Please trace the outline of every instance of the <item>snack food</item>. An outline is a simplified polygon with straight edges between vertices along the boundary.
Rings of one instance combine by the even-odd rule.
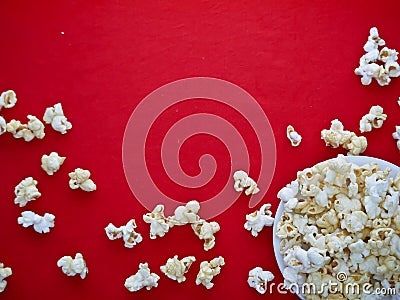
[[[211,282],[214,277],[220,273],[221,269],[221,267],[225,265],[225,261],[223,257],[219,256],[211,260],[210,262],[206,261],[201,262],[199,271],[196,278],[196,285],[203,284],[207,289],[211,289],[214,285],[215,284]]]
[[[61,166],[64,162],[66,158],[67,157],[60,157],[57,152],[52,152],[48,155],[43,155],[41,159],[41,166],[44,171],[49,175],[52,175],[59,170]]]
[[[122,238],[124,242],[124,246],[128,248],[132,248],[142,241],[142,237],[140,233],[135,232],[135,228],[137,227],[136,223],[134,219],[129,220],[127,224],[119,227],[117,227],[111,223],[109,223],[107,227],[105,229],[107,236],[110,240],[115,240],[121,238]]]
[[[160,270],[169,278],[173,280],[175,280],[179,283],[184,282],[186,279],[185,275],[189,270],[192,264],[196,260],[194,256],[189,256],[185,257],[180,260],[179,260],[177,255],[176,254],[173,258],[169,258],[166,263],[166,264],[160,267]]]
[[[130,292],[135,292],[143,288],[145,288],[148,290],[158,286],[158,280],[161,278],[156,274],[151,272],[148,266],[148,263],[140,263],[139,265],[139,269],[136,274],[133,275],[127,278],[124,285]]]
[[[19,224],[26,228],[26,227],[33,226],[34,230],[39,233],[46,233],[50,232],[50,228],[54,228],[54,223],[55,217],[54,215],[49,213],[45,213],[43,217],[31,211],[25,211],[21,213],[21,217],[18,218],[18,224]]]
[[[81,253],[76,253],[75,258],[73,258],[70,256],[64,256],[57,261],[57,266],[62,268],[63,273],[67,275],[68,276],[74,276],[78,274],[79,274],[82,279],[85,279],[87,275],[88,271],[88,269],[86,265],[86,262],[83,257]]]
[[[242,192],[244,189],[246,195],[255,194],[259,192],[259,188],[257,187],[257,183],[251,178],[248,175],[245,171],[241,170],[235,172],[233,176],[234,180],[234,189],[238,192]]]

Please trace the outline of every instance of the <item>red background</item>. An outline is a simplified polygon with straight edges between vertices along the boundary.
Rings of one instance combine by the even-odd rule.
[[[376,26],[390,48],[400,49],[398,17],[399,1],[342,1],[185,1],[85,1],[0,1],[1,66],[0,90],[16,90],[18,102],[14,108],[0,111],[6,120],[17,119],[25,122],[28,113],[42,117],[46,107],[61,101],[66,115],[73,124],[73,129],[63,136],[46,126],[46,138],[26,143],[7,134],[0,137],[1,170],[0,175],[0,261],[14,270],[1,299],[161,299],[217,299],[221,297],[240,299],[256,299],[263,297],[247,286],[247,272],[257,265],[274,272],[276,285],[282,281],[273,253],[271,228],[266,228],[256,239],[243,228],[248,201],[244,195],[227,211],[215,219],[221,226],[214,249],[207,252],[188,226],[173,229],[163,238],[149,240],[148,225],[141,220],[146,211],[133,196],[125,180],[121,159],[123,133],[127,122],[136,105],[153,90],[174,80],[196,76],[217,77],[238,85],[250,93],[263,108],[273,128],[277,146],[277,165],[273,181],[262,203],[271,202],[275,211],[278,205],[276,194],[281,187],[295,178],[297,171],[343,152],[326,148],[320,137],[321,129],[328,128],[332,119],[339,118],[347,129],[358,132],[358,120],[374,105],[380,104],[389,117],[382,128],[366,134],[369,144],[365,155],[378,157],[399,165],[399,154],[391,134],[399,124],[400,108],[397,104],[400,80],[395,78],[389,86],[381,87],[374,82],[369,86],[362,86],[359,77],[352,73],[363,51],[370,27]],[[211,140],[212,151],[201,145],[207,138],[200,136],[188,142],[181,154],[182,167],[190,174],[197,174],[197,153],[211,152],[220,166],[213,184],[220,188],[228,177],[222,170],[228,169],[227,151],[219,141]],[[108,241],[103,229],[110,221],[118,226],[123,224],[134,217],[145,240],[134,249],[123,248],[123,241]],[[136,272],[139,262],[146,262],[161,278],[157,289],[130,294],[123,286],[125,278]],[[17,218],[24,209],[41,213],[50,212],[56,215],[56,225],[49,234],[40,235],[17,224]],[[193,255],[198,258],[187,275],[187,281],[180,284],[165,277],[158,267],[175,254],[180,256]],[[225,257],[226,265],[214,280],[215,288],[208,290],[194,283],[200,262],[221,255]],[[56,265],[59,257],[82,252],[90,268],[86,280],[66,277]],[[29,175],[38,180],[42,197],[21,209],[13,203],[15,185]],[[68,173],[77,167],[90,169],[99,188],[93,194],[68,188]],[[39,168],[41,155],[56,150],[68,158],[58,173],[50,177]],[[171,194],[175,192],[156,163],[149,162],[153,178]],[[292,148],[286,138],[286,127],[291,123],[304,138],[299,148]],[[164,117],[165,125],[178,116],[172,111]],[[252,150],[252,164],[260,163],[259,152]],[[158,134],[155,128],[151,136],[160,139],[164,131],[162,122]],[[187,114],[198,110],[194,105],[181,107]],[[215,106],[217,114],[229,113],[223,106]],[[176,187],[183,202],[186,192]],[[288,299],[297,297],[279,295],[275,292],[276,297]],[[214,191],[208,186],[201,196]],[[245,126],[239,131],[246,136]]]

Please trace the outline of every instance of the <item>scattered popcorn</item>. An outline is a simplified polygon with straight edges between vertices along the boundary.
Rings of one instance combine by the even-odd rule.
[[[196,260],[194,256],[189,256],[182,258],[184,259],[179,260],[177,255],[176,254],[173,258],[169,258],[167,261],[166,265],[160,267],[160,270],[169,278],[178,281],[178,283],[180,283],[186,280],[186,277],[184,276],[188,271],[193,262]]]
[[[6,123],[5,119],[1,116],[0,117],[0,135],[4,134],[6,131]]]
[[[0,95],[0,111],[3,107],[7,108],[11,108],[14,107],[17,101],[16,95],[14,91],[13,90],[9,90],[4,92]]]
[[[67,275],[68,276],[74,276],[78,274],[79,274],[82,279],[86,279],[85,278],[88,272],[88,269],[86,265],[86,262],[83,257],[81,253],[76,253],[75,258],[73,258],[70,256],[64,256],[57,261],[57,266],[62,268],[63,273]]]
[[[249,177],[247,173],[241,170],[239,170],[234,173],[233,177],[235,182],[234,185],[234,189],[238,192],[242,192],[246,188],[245,193],[246,195],[255,194],[259,192],[259,188],[258,188],[256,183],[253,179]]]
[[[397,140],[396,144],[398,149],[400,150],[400,126],[395,126],[395,130],[396,130],[392,135],[393,139]]]
[[[372,106],[368,114],[364,115],[360,121],[360,132],[368,132],[372,131],[372,128],[381,128],[383,124],[387,117],[387,115],[383,113],[383,109],[381,106],[377,105],[378,106]]]
[[[331,126],[329,130],[323,129],[321,132],[321,137],[325,142],[326,146],[329,146],[333,148],[337,148],[341,145],[344,149],[348,150],[348,154],[353,155],[358,155],[362,153],[366,150],[367,146],[367,142],[366,138],[362,136],[358,137],[355,133],[345,130],[343,125],[338,119],[334,119],[336,120],[331,121]]]
[[[195,223],[200,220],[198,213],[200,209],[200,203],[195,200],[193,200],[188,202],[185,206],[179,206],[175,209],[174,216],[168,218],[168,223],[171,228],[175,225],[180,225],[191,224]]]
[[[95,191],[97,187],[95,183],[89,178],[91,175],[90,171],[79,168],[78,168],[73,172],[69,173],[70,180],[69,183],[70,188],[73,189],[81,188],[83,190],[87,192]]]
[[[143,215],[143,219],[146,223],[150,224],[150,239],[155,239],[157,236],[162,237],[168,232],[170,227],[167,219],[164,214],[164,205],[160,204],[155,207],[151,213],[146,213],[148,214]]]
[[[64,162],[66,158],[67,157],[60,157],[57,152],[51,152],[50,155],[43,155],[41,159],[41,166],[44,171],[49,175],[52,175],[59,170],[61,166]]]
[[[69,131],[72,127],[72,124],[68,121],[64,114],[61,103],[57,103],[52,107],[47,108],[43,117],[43,119],[47,124],[51,124],[52,128],[56,131],[60,132],[62,134],[66,134],[68,129]]]
[[[201,262],[199,271],[196,278],[196,285],[203,284],[207,289],[211,289],[214,285],[215,284],[211,282],[215,275],[221,274],[220,273],[221,269],[221,267],[225,265],[224,257],[220,256],[211,260],[210,262],[206,261]]]
[[[287,125],[287,132],[286,130],[287,136],[287,137],[291,143],[291,145],[295,147],[299,146],[302,140],[301,134],[300,136],[296,131],[295,131],[293,126],[289,125],[288,127]]]
[[[28,115],[29,120],[27,124],[22,124],[20,121],[12,119],[6,126],[6,131],[12,133],[15,138],[23,138],[27,142],[32,141],[35,137],[39,139],[43,139],[45,135],[44,129],[44,125],[39,119],[32,115]]]
[[[252,235],[257,238],[259,232],[265,227],[263,226],[272,226],[274,222],[274,218],[272,217],[272,213],[269,209],[271,208],[271,204],[265,204],[259,209],[261,210],[246,215],[246,223],[244,224],[244,228],[249,231],[251,231]]]
[[[5,290],[7,283],[8,282],[4,279],[12,275],[12,269],[8,267],[4,267],[4,264],[2,263],[0,263],[0,292],[2,292]]]
[[[132,248],[136,245],[142,241],[142,237],[140,233],[135,232],[135,229],[137,226],[134,219],[132,219],[124,226],[116,227],[111,223],[109,223],[105,230],[108,237],[111,240],[122,238],[124,242],[124,246],[128,248]]]
[[[400,208],[399,204],[400,184],[400,173],[390,178],[390,169],[381,170],[375,162],[360,166],[347,162],[345,156],[340,155],[335,159],[320,163],[297,173],[297,179],[278,191],[278,197],[284,204],[284,210],[277,226],[276,236],[281,239],[280,252],[283,256],[284,268],[283,272],[285,288],[290,288],[293,284],[312,283],[319,287],[326,282],[338,282],[337,274],[344,273],[347,277],[346,283],[361,285],[368,283],[376,289],[384,286],[393,288],[398,280],[400,260]],[[307,299],[318,299],[328,297],[328,291],[324,290],[317,296],[313,294],[302,295]],[[342,291],[337,294],[338,299],[359,299]]]
[[[250,287],[254,288],[257,292],[261,294],[265,294],[267,290],[267,284],[274,279],[274,275],[269,271],[265,271],[260,267],[255,267],[255,268],[249,271],[248,278],[248,283]]]
[[[369,85],[375,78],[379,85],[383,86],[387,85],[391,82],[391,78],[400,76],[400,67],[397,61],[398,57],[398,53],[396,50],[385,47],[379,50],[379,47],[385,45],[385,41],[379,37],[378,31],[376,27],[370,28],[370,33],[368,40],[364,46],[365,54],[360,58],[359,67],[354,70],[355,74],[362,76],[361,81],[362,85]],[[382,63],[384,64],[377,64]]]
[[[16,186],[14,190],[16,197],[14,201],[14,203],[19,205],[20,207],[24,207],[30,201],[31,201],[35,200],[41,196],[41,194],[37,188],[36,186],[38,182],[31,177],[28,177],[23,180]]]
[[[50,228],[54,228],[54,223],[55,217],[54,215],[49,213],[45,213],[43,217],[31,211],[25,211],[21,213],[22,217],[18,217],[18,224],[19,224],[26,228],[33,225],[34,230],[39,233],[46,233],[50,232]]]
[[[215,222],[208,222],[202,219],[191,225],[194,232],[199,238],[199,239],[204,240],[204,250],[207,251],[211,249],[215,246],[215,239],[214,234],[218,232],[220,229],[219,223]]]
[[[160,278],[157,274],[153,273],[151,273],[147,263],[140,263],[139,265],[139,269],[137,273],[127,278],[124,285],[130,292],[135,292],[145,287],[148,290],[158,286],[158,281]]]

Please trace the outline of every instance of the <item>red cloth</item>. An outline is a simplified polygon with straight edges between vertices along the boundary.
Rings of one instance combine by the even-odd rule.
[[[122,138],[130,115],[144,97],[162,85],[180,79],[197,76],[221,78],[240,86],[256,99],[268,117],[274,131],[277,149],[277,162],[273,181],[261,204],[269,202],[275,212],[279,202],[276,196],[279,189],[295,178],[297,171],[344,152],[326,148],[320,137],[320,130],[329,128],[331,119],[340,118],[346,129],[358,132],[358,122],[372,105],[381,105],[389,117],[382,128],[366,134],[369,145],[365,155],[374,156],[399,164],[399,153],[391,134],[399,123],[400,108],[398,104],[400,80],[395,78],[389,86],[379,87],[375,81],[369,86],[361,86],[360,78],[352,73],[362,54],[370,27],[377,26],[380,34],[390,48],[400,49],[398,17],[399,1],[388,1],[379,5],[374,1],[186,1],[85,1],[0,1],[1,66],[0,90],[16,90],[18,102],[14,108],[0,112],[8,121],[14,118],[25,122],[28,113],[42,118],[46,107],[61,102],[74,128],[64,136],[46,126],[46,138],[26,143],[7,134],[0,136],[1,154],[0,197],[1,224],[0,235],[0,261],[14,270],[1,299],[130,299],[135,296],[144,299],[259,299],[259,295],[246,284],[248,271],[256,266],[273,271],[276,284],[283,282],[272,251],[272,228],[265,228],[256,239],[243,228],[246,213],[252,212],[244,195],[228,210],[214,219],[221,225],[214,248],[206,253],[189,226],[173,228],[164,238],[149,240],[148,225],[141,219],[146,210],[134,197],[125,179],[122,164]],[[198,174],[198,155],[211,152],[218,163],[216,178],[203,190],[199,189],[199,199],[205,199],[229,179],[229,156],[221,141],[201,135],[188,142],[182,149],[181,160],[183,170],[192,175]],[[247,125],[224,106],[195,102],[179,107],[179,112],[169,111],[151,133],[154,140],[148,151],[158,151],[166,127],[180,115],[211,109],[217,114],[236,120],[238,129],[251,146],[255,137],[247,133]],[[145,240],[133,249],[123,248],[123,241],[108,241],[103,228],[111,221],[118,226],[124,224],[134,217]],[[123,286],[126,278],[137,272],[139,262],[148,262],[151,270],[160,275],[159,287],[150,291],[143,290],[131,295]],[[38,234],[17,224],[17,218],[24,209],[43,214],[48,211],[56,216],[55,226],[49,234]],[[192,266],[184,283],[179,284],[167,278],[160,272],[159,267],[176,254],[180,256],[193,255],[198,259]],[[220,255],[225,256],[226,263],[211,290],[194,285],[200,262]],[[86,279],[66,277],[56,265],[58,258],[81,252],[87,261],[89,273]],[[15,185],[30,175],[39,181],[40,198],[21,209],[13,203]],[[92,193],[68,189],[68,173],[78,167],[89,169],[99,189]],[[192,191],[174,186],[162,171],[160,162],[151,160],[148,165],[154,180],[170,195],[178,194],[184,202]],[[55,150],[67,158],[59,172],[50,177],[40,169],[40,157]],[[286,137],[286,127],[291,123],[304,139],[298,148],[292,148]],[[259,152],[250,147],[250,159],[255,169],[260,162]],[[296,295],[281,295],[274,289],[276,299],[296,299]]]

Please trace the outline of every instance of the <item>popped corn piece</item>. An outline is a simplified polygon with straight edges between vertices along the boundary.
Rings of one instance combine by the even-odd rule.
[[[180,225],[193,224],[199,221],[201,217],[197,216],[200,209],[200,205],[198,201],[194,200],[187,202],[185,206],[178,206],[175,210],[174,214],[172,217],[168,218],[168,223],[171,228],[175,225]]]
[[[287,137],[291,143],[291,145],[295,147],[299,146],[302,140],[302,136],[296,132],[293,126],[288,124],[286,132],[287,136]]]
[[[11,108],[14,107],[17,101],[16,95],[14,91],[12,90],[7,90],[9,91],[2,92],[2,93],[0,96],[0,111],[3,107],[7,108]]]
[[[254,288],[257,292],[261,294],[265,294],[267,290],[267,284],[274,279],[274,274],[269,271],[265,271],[260,267],[256,267],[249,271],[249,272],[247,281],[250,287]]]
[[[361,211],[355,211],[350,214],[346,215],[345,216],[343,220],[341,220],[341,228],[346,230],[351,233],[354,233],[362,231],[365,227],[367,223],[368,219],[368,215]]]
[[[204,240],[204,244],[203,246],[205,251],[207,251],[211,249],[215,246],[215,238],[214,234],[218,232],[220,229],[219,223],[215,222],[207,222],[206,220],[200,219],[200,220],[193,224],[191,226],[194,232],[199,238],[199,239]]]
[[[4,134],[6,131],[6,125],[7,125],[5,120],[1,115],[0,117],[0,135]]]
[[[76,253],[75,258],[73,258],[70,256],[64,256],[57,261],[57,266],[62,268],[63,273],[67,275],[68,276],[74,276],[78,274],[79,274],[82,279],[85,279],[88,272],[88,269],[85,261],[81,253]]]
[[[68,130],[72,129],[72,124],[68,121],[64,114],[61,103],[57,103],[52,107],[48,107],[45,112],[43,119],[47,124],[51,124],[52,128],[56,131],[60,132],[62,134],[66,134]]]
[[[223,257],[219,256],[211,260],[210,262],[206,261],[201,262],[199,271],[196,278],[196,285],[202,284],[207,288],[205,289],[210,289],[214,286],[214,282],[211,282],[214,277],[219,274],[220,274],[221,268],[221,267],[225,265],[225,261]]]
[[[395,126],[395,131],[392,135],[392,136],[394,140],[395,138],[397,147],[400,151],[400,126]]]
[[[31,211],[25,211],[21,213],[21,217],[18,217],[18,224],[19,224],[26,228],[33,225],[34,230],[39,233],[46,233],[50,232],[50,228],[54,228],[54,223],[55,217],[54,215],[49,213],[45,213],[43,217]]]
[[[20,121],[12,119],[6,126],[6,131],[13,134],[14,138],[23,138],[27,142],[32,141],[35,137],[39,139],[43,139],[45,135],[43,123],[39,119],[32,115],[28,115],[29,120],[27,124],[22,124]]]
[[[151,213],[146,213],[148,214],[143,215],[143,219],[146,223],[150,224],[150,239],[155,239],[157,236],[162,237],[168,232],[170,227],[168,223],[168,221],[164,214],[164,205],[160,204],[155,207]]]
[[[124,285],[130,292],[135,292],[145,287],[147,291],[153,288],[158,286],[158,280],[161,278],[156,274],[151,272],[148,266],[148,263],[140,263],[139,265],[139,269],[136,274],[133,275],[127,278]]]
[[[35,137],[39,139],[43,139],[45,135],[44,130],[44,125],[37,117],[30,115],[27,116],[29,120],[27,124],[28,129],[31,130],[31,131]]]
[[[189,256],[185,257],[180,260],[179,260],[177,255],[176,254],[173,258],[169,258],[166,263],[166,264],[160,267],[160,270],[170,279],[178,281],[178,283],[180,283],[186,280],[186,277],[184,276],[188,271],[193,262],[196,261],[196,260],[194,256]]]
[[[234,185],[234,189],[238,192],[242,192],[244,189],[246,195],[255,194],[259,192],[259,188],[257,186],[256,182],[251,178],[248,175],[245,171],[239,170],[234,173],[233,177],[235,182]]]
[[[19,205],[20,207],[24,207],[30,201],[31,201],[35,200],[41,196],[41,194],[37,188],[37,186],[36,186],[38,182],[31,177],[28,177],[24,179],[15,187],[14,192],[16,196],[15,200],[14,198],[14,203]]]
[[[44,171],[49,175],[52,175],[59,170],[61,166],[64,162],[66,158],[67,157],[60,157],[57,152],[51,152],[50,155],[43,155],[41,159],[41,166]]]
[[[8,282],[4,279],[12,275],[12,269],[8,267],[5,267],[3,263],[0,263],[0,292],[2,292],[5,290],[7,283]]]
[[[269,209],[271,208],[271,204],[264,204],[259,210],[252,213],[246,215],[246,221],[244,225],[244,228],[249,231],[251,231],[251,234],[255,237],[257,237],[259,233],[266,226],[272,226],[274,222],[274,218],[272,217],[272,213]]]
[[[363,116],[360,121],[360,131],[361,133],[365,132],[369,132],[372,131],[372,128],[381,128],[383,124],[387,117],[387,115],[383,113],[383,109],[381,106],[377,105],[378,106],[372,106],[370,109],[369,113]]]
[[[90,171],[79,168],[76,168],[74,172],[70,172],[69,175],[70,178],[69,185],[71,189],[75,189],[80,188],[84,191],[89,192],[94,191],[97,189],[96,185],[90,178],[91,174]]]
[[[105,230],[108,237],[111,240],[122,238],[124,242],[124,246],[128,248],[132,248],[136,245],[142,241],[142,237],[140,233],[135,232],[135,228],[138,228],[134,219],[131,219],[126,225],[118,227],[119,228],[115,227],[112,223],[109,223]]]

